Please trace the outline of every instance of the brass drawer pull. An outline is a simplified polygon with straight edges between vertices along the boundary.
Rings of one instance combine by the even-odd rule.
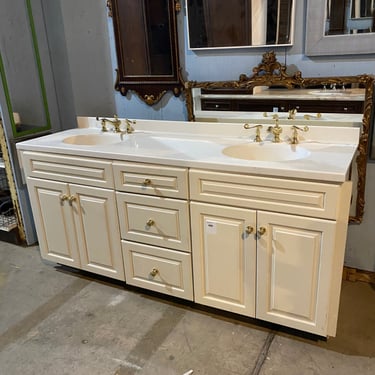
[[[153,268],[150,273],[151,278],[152,277],[155,277],[159,272],[159,270],[155,268]]]
[[[146,178],[143,182],[144,187],[145,186],[148,186],[152,184],[150,183],[152,183],[150,179]]]
[[[146,224],[148,227],[153,226],[155,223],[153,219],[149,219]]]

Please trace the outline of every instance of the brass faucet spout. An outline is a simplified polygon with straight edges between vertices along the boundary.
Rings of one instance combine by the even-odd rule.
[[[279,120],[277,116],[275,119],[275,125],[273,126],[269,126],[267,130],[267,131],[272,133],[274,135],[274,139],[273,142],[275,143],[279,143],[280,141],[280,134],[281,134],[283,129],[282,128],[279,124]]]
[[[297,113],[297,109],[295,108],[288,111],[288,119],[292,119],[294,120]]]
[[[308,126],[305,126],[302,128],[298,126],[294,125],[291,126],[293,133],[291,139],[291,144],[297,144],[299,143],[298,136],[298,131],[305,132],[306,132],[310,129],[309,128]]]
[[[102,131],[104,132],[108,131],[106,124],[107,122],[113,124],[115,133],[116,132],[121,132],[120,126],[121,124],[121,120],[119,120],[117,115],[114,115],[114,120],[109,119],[105,118],[99,118],[97,115],[96,119],[97,121],[101,121]]]

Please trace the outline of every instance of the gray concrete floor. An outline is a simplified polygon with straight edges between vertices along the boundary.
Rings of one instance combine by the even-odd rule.
[[[116,283],[41,260],[37,247],[23,248],[0,241],[0,375],[36,374],[61,375],[157,375],[182,375],[193,369],[193,375],[275,375],[344,374],[375,375],[375,289],[370,284],[358,283],[344,283],[337,337],[325,341],[299,335],[295,332],[286,331],[274,326],[261,325],[250,319],[239,319],[232,315],[223,315],[175,300],[170,300]]]

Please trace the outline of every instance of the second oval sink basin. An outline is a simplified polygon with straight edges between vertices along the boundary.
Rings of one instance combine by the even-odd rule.
[[[240,144],[227,147],[222,151],[224,155],[239,159],[265,161],[284,161],[302,159],[307,157],[310,155],[310,151],[298,145],[295,145],[283,143],[247,143],[245,144]]]
[[[121,141],[120,136],[116,134],[107,134],[103,133],[105,134],[83,134],[70,136],[64,139],[63,142],[68,144],[79,145],[103,145],[116,143]]]

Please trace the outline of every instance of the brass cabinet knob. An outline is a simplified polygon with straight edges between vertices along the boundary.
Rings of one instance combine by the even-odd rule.
[[[249,234],[253,233],[254,229],[252,226],[247,226],[245,230],[246,233]]]
[[[258,235],[261,236],[265,234],[266,232],[266,228],[264,227],[260,227],[258,230]]]
[[[71,203],[77,200],[77,198],[75,196],[71,195],[67,198],[69,202],[70,203]]]
[[[150,273],[151,278],[152,277],[155,277],[159,272],[160,271],[156,268],[153,268]]]
[[[153,219],[149,219],[146,224],[148,226],[153,226],[155,223]]]
[[[60,194],[59,198],[61,202],[62,202],[69,199],[69,196],[66,194]]]
[[[143,181],[143,185],[146,186],[152,185],[151,184],[151,180],[147,178]]]

